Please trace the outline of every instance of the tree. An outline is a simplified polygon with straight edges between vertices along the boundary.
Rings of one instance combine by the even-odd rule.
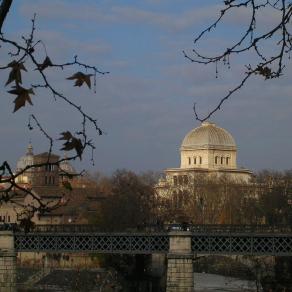
[[[265,171],[259,174],[259,180],[262,186],[261,194],[259,194],[258,205],[258,209],[261,214],[261,216],[265,218],[266,223],[270,225],[284,225],[291,226],[292,220],[291,206],[289,204],[289,196],[292,189],[292,179],[291,172],[277,172]]]
[[[154,192],[151,184],[145,179],[145,175],[139,176],[130,171],[124,170],[118,170],[109,178],[104,178],[99,181],[98,190],[105,197],[104,201],[100,203],[100,209],[96,215],[96,217],[93,222],[99,225],[103,230],[110,231],[124,231],[128,229],[137,230],[146,226],[153,220],[153,212],[155,203]]]
[[[32,19],[31,30],[27,36],[24,36],[20,39],[12,39],[6,36],[4,28],[6,18],[13,3],[13,0],[2,0],[0,3],[0,41],[1,49],[8,51],[6,64],[0,64],[0,70],[7,73],[7,81],[4,86],[8,88],[7,93],[14,96],[14,114],[29,104],[33,105],[33,95],[37,95],[39,91],[44,91],[53,98],[51,100],[62,100],[68,107],[69,111],[76,111],[80,119],[80,129],[57,129],[53,135],[49,135],[46,130],[46,126],[41,123],[41,117],[39,113],[34,113],[29,115],[28,126],[29,130],[39,130],[43,136],[49,142],[47,161],[40,163],[34,163],[26,167],[17,173],[14,173],[12,168],[8,161],[4,161],[0,166],[0,203],[7,202],[13,202],[20,191],[31,196],[35,202],[29,206],[24,206],[27,210],[26,214],[30,217],[36,212],[44,213],[59,206],[60,200],[53,204],[43,200],[30,189],[23,187],[16,182],[17,178],[27,171],[32,171],[37,168],[51,166],[59,167],[60,163],[65,160],[74,160],[78,158],[81,160],[85,151],[90,150],[93,152],[95,148],[93,138],[88,134],[88,130],[93,128],[98,135],[102,135],[103,131],[99,126],[97,120],[89,115],[83,110],[82,106],[74,102],[71,97],[60,92],[56,85],[50,81],[48,72],[56,72],[60,70],[66,74],[66,68],[77,67],[81,69],[69,77],[65,75],[69,81],[73,80],[76,87],[86,86],[91,89],[93,80],[93,90],[96,91],[96,79],[99,74],[103,75],[107,73],[99,70],[97,67],[80,62],[76,55],[72,61],[61,63],[55,63],[53,58],[47,54],[46,46],[42,40],[35,40],[36,20],[36,14]],[[70,153],[66,158],[56,160],[52,160],[52,150],[56,143],[63,151]],[[38,74],[32,81],[30,85],[25,85],[23,75],[29,72]],[[64,186],[65,189],[70,189],[71,185],[67,182]]]
[[[244,66],[244,74],[238,85],[228,91],[219,101],[217,105],[206,116],[200,117],[197,111],[196,104],[194,106],[194,111],[196,120],[203,122],[208,119],[216,112],[221,109],[223,103],[231,97],[236,92],[241,89],[252,76],[259,75],[265,79],[272,79],[281,77],[284,73],[285,65],[290,58],[290,53],[292,49],[292,39],[290,23],[292,12],[292,5],[291,1],[285,0],[224,0],[224,7],[220,10],[219,15],[215,21],[205,29],[195,38],[194,43],[195,47],[191,53],[183,52],[185,57],[192,62],[205,65],[216,64],[216,79],[218,76],[218,65],[221,63],[229,68],[232,65],[230,59],[234,56],[242,55],[248,52],[253,54],[254,60]],[[227,48],[213,56],[208,56],[200,52],[197,47],[204,37],[214,30],[223,22],[226,15],[234,13],[239,10],[249,13],[247,28],[243,29],[242,34]],[[268,19],[267,12],[272,14],[276,19],[275,23],[269,28],[262,30],[258,25],[260,15]]]
[[[254,185],[238,181],[235,181],[225,176],[219,177],[212,176],[208,177],[204,175],[189,176],[187,181],[181,184],[173,185],[169,185],[166,189],[165,194],[160,199],[157,213],[161,216],[161,220],[165,222],[191,222],[195,224],[247,224],[258,223],[255,214],[255,210],[252,206],[256,206],[256,190]]]

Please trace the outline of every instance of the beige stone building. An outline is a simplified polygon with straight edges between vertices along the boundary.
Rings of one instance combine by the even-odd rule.
[[[228,131],[218,126],[214,123],[208,122],[203,122],[200,126],[191,130],[185,137],[182,142],[180,149],[181,163],[179,168],[169,168],[165,170],[165,177],[159,180],[158,184],[155,186],[158,195],[162,197],[169,197],[175,194],[178,190],[181,192],[188,189],[190,184],[198,177],[206,177],[210,179],[226,178],[238,184],[249,182],[252,176],[252,172],[250,170],[242,168],[238,168],[237,163],[237,147],[234,139]]]

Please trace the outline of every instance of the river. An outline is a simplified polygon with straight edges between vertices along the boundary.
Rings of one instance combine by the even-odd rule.
[[[194,284],[195,282],[194,290],[197,292],[209,292],[218,291],[222,292],[226,291],[230,292],[249,291],[257,291],[256,289],[256,285],[254,281],[242,280],[237,278],[221,276],[219,275],[203,273],[194,273]]]

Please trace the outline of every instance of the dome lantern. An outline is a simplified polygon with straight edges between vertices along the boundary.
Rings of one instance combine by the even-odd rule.
[[[26,154],[19,159],[17,163],[16,170],[18,171],[22,170],[28,166],[33,165],[34,161],[33,148],[31,143],[30,143],[27,148]]]

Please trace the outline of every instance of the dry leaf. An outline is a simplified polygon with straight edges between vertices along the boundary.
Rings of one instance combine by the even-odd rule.
[[[26,103],[27,102],[32,105],[33,105],[32,100],[31,102],[30,94],[34,94],[32,88],[28,89],[22,87],[18,85],[19,86],[13,86],[14,89],[13,89],[7,92],[14,95],[18,95],[17,96],[14,101],[15,105],[13,113],[14,112],[15,112],[22,107],[24,107]]]
[[[84,81],[86,83],[89,88],[91,88],[91,83],[90,76],[91,78],[92,74],[85,74],[81,72],[78,72],[76,73],[66,79],[71,80],[72,80],[76,79],[75,82],[74,86],[79,86],[79,87],[83,85]]]
[[[69,131],[67,131],[61,133],[62,137],[58,139],[61,140],[65,140],[67,141],[63,144],[63,148],[60,149],[62,150],[69,151],[74,149],[81,160],[81,158],[83,151],[84,148],[82,142],[79,138],[74,137]]]
[[[17,85],[18,84],[22,83],[21,70],[27,71],[25,67],[24,66],[23,62],[16,62],[15,60],[8,64],[8,66],[12,68],[9,74],[8,80],[7,81],[5,85],[6,86],[12,82],[15,81]]]
[[[38,65],[39,70],[40,70],[42,71],[48,67],[53,65],[53,64],[48,56],[46,56],[45,61],[44,59],[43,63]]]

